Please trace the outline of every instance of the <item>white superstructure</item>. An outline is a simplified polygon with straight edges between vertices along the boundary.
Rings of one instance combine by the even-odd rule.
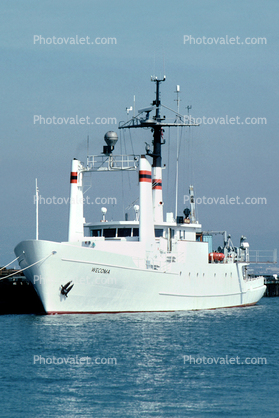
[[[153,151],[140,156],[114,155],[113,151],[117,140],[116,132],[108,132],[105,137],[107,145],[102,155],[88,156],[86,165],[76,159],[72,160],[68,241],[60,243],[40,240],[23,241],[14,249],[25,275],[34,286],[47,313],[101,313],[190,310],[253,305],[263,296],[265,289],[263,277],[249,278],[247,272],[249,253],[249,246],[243,239],[237,252],[224,237],[224,249],[217,254],[210,249],[212,236],[209,232],[203,233],[201,224],[196,221],[193,185],[190,188],[191,209],[184,211],[185,217],[174,218],[172,213],[163,214],[161,146],[162,130],[164,126],[190,126],[182,122],[166,123],[160,115],[159,85],[163,80],[154,79],[156,86],[156,98],[151,108],[143,109],[138,116],[125,123],[119,128],[151,128],[153,133]],[[83,174],[91,172],[100,177],[102,171],[116,172],[120,170],[139,170],[139,209],[136,205],[135,221],[103,221],[91,223],[85,223],[83,211]],[[157,113],[151,120],[150,115],[152,109]],[[148,160],[151,156],[152,166]],[[105,208],[102,215],[105,219]]]

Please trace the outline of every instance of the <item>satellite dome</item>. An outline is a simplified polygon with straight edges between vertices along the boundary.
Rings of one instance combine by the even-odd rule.
[[[109,131],[105,134],[104,139],[105,141],[108,146],[113,146],[114,148],[114,146],[118,140],[118,136],[117,136],[116,132],[112,131]]]

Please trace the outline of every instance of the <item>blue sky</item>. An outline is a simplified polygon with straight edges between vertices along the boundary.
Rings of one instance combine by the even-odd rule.
[[[278,247],[278,124],[277,119],[278,97],[278,1],[183,1],[161,2],[144,0],[139,3],[124,1],[1,1],[1,138],[0,168],[1,172],[1,222],[0,265],[13,260],[13,249],[19,241],[35,237],[35,207],[33,200],[36,176],[39,184],[40,194],[45,197],[68,197],[70,162],[73,157],[86,160],[86,137],[90,135],[90,153],[97,154],[102,151],[104,133],[109,130],[117,130],[117,125],[46,125],[33,123],[34,115],[66,117],[116,118],[118,122],[127,118],[125,109],[133,104],[135,94],[137,109],[148,106],[154,98],[154,83],[149,82],[151,74],[164,75],[168,77],[162,87],[162,102],[175,109],[175,88],[178,83],[181,87],[180,113],[187,114],[186,105],[192,105],[191,116],[196,117],[219,118],[227,116],[241,119],[265,117],[267,124],[203,125],[182,137],[180,168],[181,180],[179,186],[179,211],[184,210],[183,196],[187,194],[190,182],[194,183],[197,197],[240,197],[242,201],[247,197],[265,197],[268,204],[246,205],[202,204],[198,206],[199,220],[206,229],[228,230],[237,246],[240,235],[246,235],[253,249],[272,249]],[[122,216],[123,211],[138,195],[136,174],[123,177],[119,174],[111,179],[105,176],[92,179],[91,197],[117,197],[117,205],[108,208],[108,217],[116,219]],[[59,241],[67,239],[68,205],[40,205],[40,238]],[[166,132],[167,142],[163,150],[164,163],[169,165],[164,172],[165,209],[174,211],[174,156],[168,156],[169,151],[175,152],[176,134],[174,130],[170,135]],[[45,38],[62,37],[116,38],[117,43],[109,45],[42,45],[33,42],[35,34]],[[266,44],[245,45],[195,44],[183,43],[184,35],[199,38],[239,37],[241,42],[248,38],[266,38]],[[151,142],[150,133],[132,132],[133,148],[138,155],[144,151],[144,142]],[[85,207],[86,221],[100,220],[100,206]],[[125,134],[127,141],[127,151],[131,152],[129,132]],[[123,193],[122,183],[126,186]]]

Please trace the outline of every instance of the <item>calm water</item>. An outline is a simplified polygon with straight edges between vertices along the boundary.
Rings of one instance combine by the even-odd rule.
[[[256,307],[217,310],[213,311],[177,313],[95,315],[15,316],[0,316],[0,376],[0,417],[69,417],[259,417],[278,417],[279,375],[278,358],[279,298],[263,298]],[[257,364],[245,364],[246,357],[250,361]]]

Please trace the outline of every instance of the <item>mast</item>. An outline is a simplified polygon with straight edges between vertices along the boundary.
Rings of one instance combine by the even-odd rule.
[[[152,102],[156,107],[156,112],[154,120],[157,122],[153,129],[153,152],[152,159],[153,157],[152,170],[152,190],[153,212],[153,218],[154,222],[159,223],[163,223],[163,207],[162,184],[162,163],[161,150],[163,135],[163,129],[161,125],[162,120],[160,113],[160,108],[161,104],[160,97],[160,83],[165,81],[166,77],[160,80],[156,77],[151,77],[151,81],[156,82],[156,99]]]
[[[165,143],[163,137],[164,127],[194,126],[198,126],[198,124],[193,124],[188,121],[188,123],[183,122],[184,117],[177,112],[161,104],[160,95],[160,84],[166,80],[166,76],[159,80],[156,76],[152,76],[151,81],[156,83],[155,100],[153,101],[151,106],[142,109],[138,111],[138,115],[127,121],[119,124],[119,129],[144,128],[150,128],[153,135],[153,150],[151,153],[148,146],[146,149],[146,155],[152,157],[152,189],[153,211],[153,217],[154,223],[159,223],[163,222],[163,208],[162,185],[162,163],[161,146]],[[177,115],[175,122],[165,122],[165,116],[160,115],[161,105]],[[151,119],[150,113],[155,110],[155,114]]]
[[[153,101],[153,105],[157,106],[156,107],[156,114],[154,120],[157,122],[153,129],[154,129],[153,134],[154,141],[153,144],[153,162],[152,166],[155,167],[162,167],[161,148],[162,143],[161,142],[162,131],[162,127],[161,123],[162,119],[160,115],[160,108],[161,104],[160,97],[160,83],[165,81],[166,77],[164,75],[164,78],[160,80],[156,77],[151,77],[151,81],[156,82],[156,100]]]

